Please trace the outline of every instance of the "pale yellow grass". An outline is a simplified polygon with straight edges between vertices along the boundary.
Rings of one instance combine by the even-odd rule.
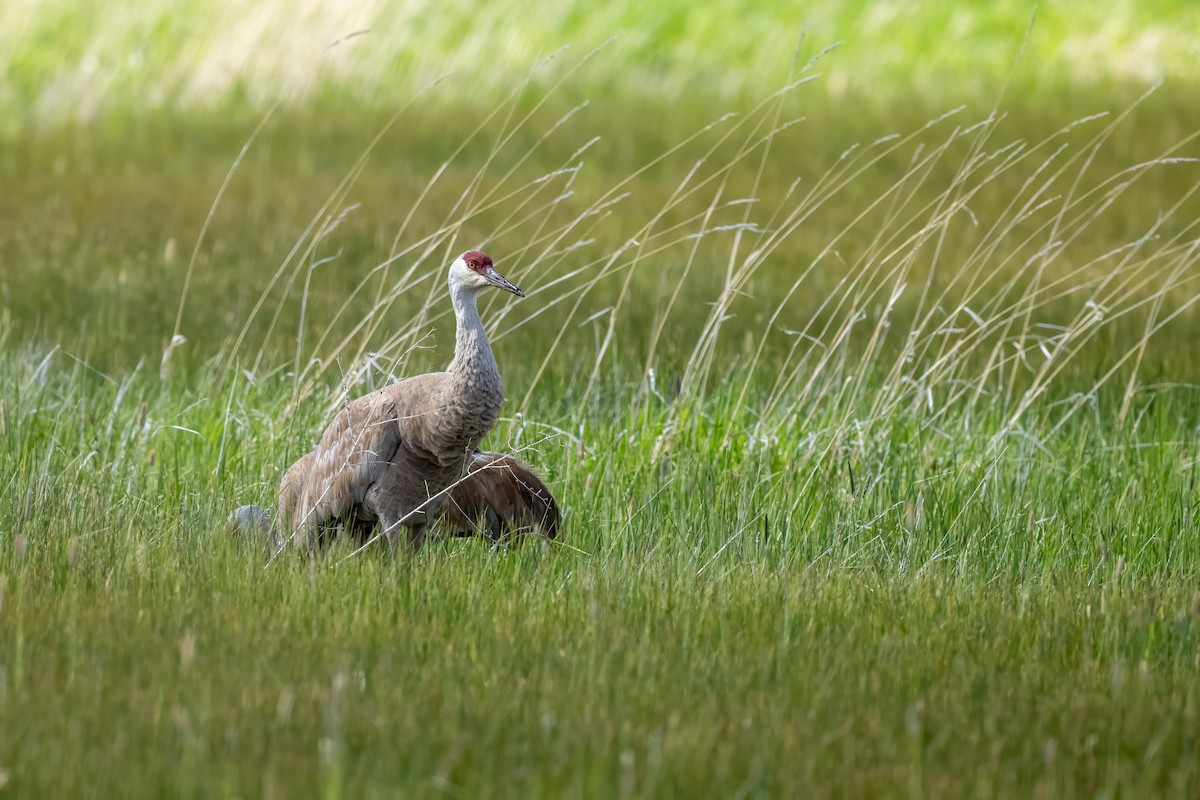
[[[785,80],[791,56],[800,41],[808,54],[840,40],[843,52],[825,64],[824,90],[832,96],[855,92],[884,96],[897,91],[942,92],[947,86],[1001,82],[1026,42],[1018,74],[1031,82],[1149,82],[1197,76],[1200,59],[1200,11],[1187,4],[1090,3],[1066,0],[1040,8],[1030,36],[1025,38],[1035,5],[1017,0],[983,3],[926,2],[914,9],[901,2],[861,3],[714,2],[604,3],[497,0],[323,2],[319,0],[99,0],[4,0],[0,10],[0,103],[37,119],[88,119],[109,108],[195,107],[240,96],[261,107],[281,97],[303,101],[326,88],[343,95],[387,105],[402,101],[444,75],[456,75],[438,93],[448,99],[488,101],[525,78],[535,64],[567,46],[584,53],[609,41],[604,53],[579,79],[589,85],[669,99],[689,90],[720,96],[768,93]]]

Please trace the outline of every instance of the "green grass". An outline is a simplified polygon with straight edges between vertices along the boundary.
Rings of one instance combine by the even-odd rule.
[[[810,38],[847,38],[847,46],[792,77],[825,76],[784,92],[795,19],[742,20],[733,5],[650,24],[640,6],[500,23],[509,6],[480,9],[496,34],[488,52],[447,46],[462,9],[412,27],[469,79],[404,104],[424,73],[386,80],[415,51],[394,5],[375,15],[336,79],[313,78],[311,61],[231,41],[262,24],[210,4],[190,45],[179,20],[151,3],[123,16],[52,4],[0,9],[8,65],[7,102],[20,122],[0,131],[0,794],[47,796],[1189,796],[1200,792],[1200,489],[1200,364],[1197,333],[1200,119],[1188,60],[1158,52],[1173,80],[1145,98],[1121,47],[1156,32],[1186,47],[1189,6],[1126,5],[1101,21],[1092,7],[1063,2],[1043,10],[1006,94],[1001,90],[1029,16],[1013,2],[970,13],[938,7],[871,29],[886,6],[809,6]],[[530,296],[484,303],[510,400],[488,447],[519,453],[543,472],[567,512],[563,538],[495,553],[478,541],[433,542],[412,560],[337,544],[315,562],[276,557],[227,533],[228,512],[243,502],[271,503],[282,469],[311,444],[344,398],[447,361],[452,328],[442,279],[449,257],[480,243]],[[61,113],[80,54],[128,51],[117,30],[146,44],[148,69],[88,77],[104,113]],[[568,54],[525,88],[512,70],[569,36],[588,47],[616,26],[632,32],[578,71]],[[178,86],[179,71],[219,52],[253,58],[236,82],[193,97]],[[1070,40],[1120,39],[1089,54],[1104,66],[1083,80],[1067,57]],[[326,41],[342,20],[296,15],[293,32]],[[363,49],[386,32],[396,52]],[[970,80],[950,80],[961,62],[976,68]]]

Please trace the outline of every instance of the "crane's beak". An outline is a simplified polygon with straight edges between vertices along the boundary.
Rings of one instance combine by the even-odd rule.
[[[505,278],[493,268],[489,268],[484,274],[487,281],[493,286],[509,291],[521,299],[526,295],[517,287]]]

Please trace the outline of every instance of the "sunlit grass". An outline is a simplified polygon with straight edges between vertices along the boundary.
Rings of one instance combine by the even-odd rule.
[[[506,2],[434,4],[410,2],[258,2],[252,6],[224,0],[77,3],[73,0],[44,0],[0,5],[0,109],[14,114],[5,127],[36,121],[101,118],[210,105],[267,107],[277,99],[395,106],[449,73],[454,76],[437,94],[442,99],[491,103],[508,92],[515,77],[569,45],[578,54],[603,46],[606,54],[584,69],[580,78],[612,98],[651,97],[662,103],[698,91],[721,98],[758,97],[786,79],[788,58],[800,43],[803,57],[836,42],[844,42],[844,58],[830,64],[821,91],[837,98],[989,91],[1013,71],[1021,88],[1055,93],[1080,86],[1147,85],[1161,79],[1195,79],[1200,12],[1188,2],[1090,3],[1074,0],[1037,5],[1026,2],[874,2],[660,3]],[[553,70],[543,70],[533,83],[535,92],[553,82]],[[1015,58],[1024,41],[1025,59]]]

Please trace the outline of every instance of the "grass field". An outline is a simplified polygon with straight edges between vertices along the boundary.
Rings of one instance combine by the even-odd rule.
[[[254,16],[225,3],[98,5],[57,2],[0,5],[0,511],[0,796],[951,797],[1195,796],[1200,793],[1200,317],[1200,162],[1196,12],[1186,3],[1093,5],[1062,1],[1037,11],[1012,1],[977,10],[933,2],[902,16],[892,4],[812,4],[801,9],[641,6],[461,4],[440,15],[415,4],[366,5],[352,12],[264,3]],[[484,302],[509,400],[488,448],[516,452],[543,472],[567,513],[562,539],[495,552],[477,540],[433,542],[411,560],[337,543],[317,561],[276,557],[228,534],[227,515],[241,502],[271,503],[280,476],[347,398],[448,361],[453,327],[443,281],[450,258],[480,244],[529,296]],[[566,43],[573,48],[529,75],[529,64]],[[417,92],[448,69],[459,77]]]

